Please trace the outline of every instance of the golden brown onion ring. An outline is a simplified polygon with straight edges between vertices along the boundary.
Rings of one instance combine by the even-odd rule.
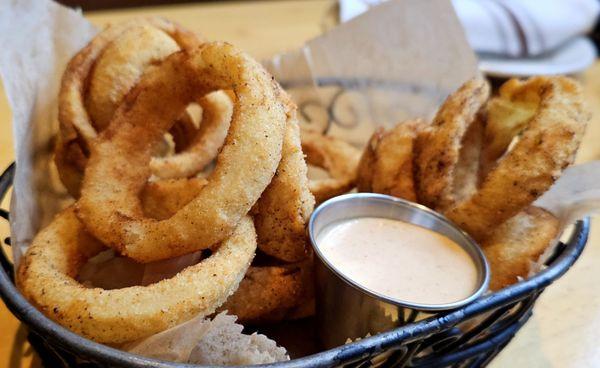
[[[166,219],[170,217],[196,197],[208,181],[203,178],[191,178],[187,179],[170,179],[148,182],[145,186],[141,194],[141,200],[144,214],[149,217],[160,220]]]
[[[381,193],[416,202],[416,196],[413,170],[414,142],[418,133],[424,126],[424,122],[420,120],[412,120],[398,124],[389,131],[380,129],[374,133],[364,151],[358,168],[357,187],[358,191]]]
[[[180,117],[178,122],[170,129],[169,133],[172,139],[174,147],[173,148],[175,153],[183,151],[187,148],[196,137],[202,118],[202,109],[199,105],[191,104],[186,110],[184,114]],[[227,126],[229,126],[229,122],[227,122]],[[216,155],[212,158],[216,157]]]
[[[302,148],[306,156],[306,159],[309,164],[325,169],[331,178],[312,180],[309,183],[310,189],[315,198],[316,203],[318,204],[328,199],[345,193],[351,190],[355,185],[357,173],[357,169],[360,158],[360,151],[346,142],[336,138],[323,135],[320,133],[307,130],[302,130],[301,137]]]
[[[86,102],[85,106],[96,131],[102,131],[107,127],[115,111],[125,96],[136,83],[147,68],[162,60],[171,54],[180,50],[179,46],[176,41],[161,29],[150,25],[142,25],[127,29],[106,46],[95,62],[94,66],[87,78],[89,85],[85,96]]]
[[[17,275],[17,285],[25,297],[47,316],[56,322],[85,337],[101,343],[123,343],[152,335],[195,317],[213,313],[237,288],[254,255],[256,245],[254,229],[250,217],[244,217],[230,238],[226,239],[211,256],[197,264],[183,270],[173,277],[147,286],[135,286],[112,290],[85,287],[75,280],[79,268],[91,257],[106,248],[88,234],[75,215],[73,208],[69,207],[58,215],[51,224],[37,235],[20,264]]]
[[[236,315],[241,323],[259,323],[279,321],[285,319],[295,309],[307,303],[312,297],[312,268],[310,262],[305,261],[293,264],[277,266],[251,266],[248,270],[238,289],[219,310],[228,311],[228,313]]]
[[[109,27],[100,33],[70,61],[63,76],[59,98],[59,134],[55,151],[55,160],[61,180],[72,196],[79,197],[81,181],[89,152],[90,142],[97,136],[97,132],[103,130],[124,96],[133,86],[147,68],[180,48],[189,49],[197,47],[202,41],[196,35],[160,18],[150,18],[130,21],[119,25]],[[157,152],[161,150],[157,145]]]
[[[105,129],[119,104],[123,101],[124,96],[132,89],[146,70],[180,49],[175,40],[162,30],[153,26],[145,26],[133,27],[124,32],[107,46],[97,60],[89,78],[89,89],[87,95],[87,108],[97,131],[101,131]],[[198,173],[215,158],[226,137],[233,111],[233,103],[226,92],[216,91],[201,98],[198,103],[202,109],[202,121],[199,129],[189,132],[193,137],[191,142],[186,142],[188,147],[184,150],[178,150],[178,154],[165,157],[153,157],[150,164],[154,175],[161,178],[174,178],[189,177]],[[173,127],[176,131],[180,125],[185,129],[191,128],[187,118],[189,114],[185,113]]]
[[[417,195],[419,202],[429,207],[439,210],[443,210],[453,205],[459,200],[457,190],[462,190],[454,185],[456,167],[459,165],[462,142],[469,128],[476,120],[477,115],[488,100],[490,88],[486,81],[482,79],[474,79],[467,82],[459,89],[448,97],[437,113],[431,126],[419,134],[416,143],[415,171],[417,184]],[[470,173],[477,178],[477,173]]]
[[[171,55],[157,67],[149,70],[119,108],[109,126],[93,143],[82,186],[81,197],[77,204],[78,215],[89,231],[103,242],[120,253],[141,262],[170,258],[213,246],[229,236],[242,218],[251,208],[271,181],[280,160],[287,111],[279,99],[279,88],[260,64],[227,43],[207,43],[192,52],[179,52]],[[236,96],[236,106],[227,138],[208,183],[192,201],[168,219],[156,220],[144,216],[138,196],[150,175],[151,147],[156,144],[190,102],[207,93],[222,89],[232,89]]]
[[[150,163],[150,167],[154,175],[161,178],[176,178],[189,177],[195,175],[205,167],[216,157],[224,142],[228,132],[233,112],[233,101],[225,91],[215,91],[201,98],[198,102],[202,109],[202,120],[199,128],[194,137],[186,149],[172,156],[158,157],[153,157]]]
[[[253,209],[254,219],[258,238],[259,248],[265,253],[278,259],[288,262],[294,262],[307,258],[307,239],[305,227],[309,217],[313,210],[315,201],[308,186],[307,169],[300,142],[300,134],[295,105],[288,110],[288,118],[282,151],[282,157],[275,176]]]
[[[484,142],[481,160],[481,178],[485,177],[493,168],[496,162],[508,149],[510,144],[525,128],[538,109],[540,101],[540,95],[537,90],[520,88],[521,82],[517,79],[511,79],[503,84],[499,90],[499,95],[491,99],[488,103]]]
[[[519,277],[526,278],[530,272],[531,266],[537,262],[540,257],[551,243],[558,236],[559,222],[552,214],[540,208],[534,207],[529,207],[512,218],[506,221],[494,230],[481,244],[491,269],[490,289],[496,291],[517,282]]]
[[[485,116],[481,112],[470,125],[465,134],[462,140],[459,152],[459,159],[455,166],[452,183],[453,189],[453,198],[457,203],[468,198],[475,193],[480,183],[482,172],[481,161],[483,146],[485,123]]]
[[[477,240],[485,239],[490,229],[512,217],[528,206],[551,186],[565,168],[572,163],[582,138],[589,116],[584,106],[579,85],[574,81],[565,77],[537,77],[520,82],[516,89],[535,91],[540,95],[540,103],[534,117],[528,122],[516,144],[499,161],[484,179],[475,194],[451,208],[445,213],[447,217],[456,223]]]
[[[56,138],[54,153],[54,160],[60,180],[71,195],[76,198],[80,196],[80,188],[83,177],[83,172],[84,168],[87,163],[87,159],[86,155],[82,150],[81,146],[77,140],[74,140],[68,143],[65,143],[59,133]]]
[[[358,192],[374,192],[372,185],[375,173],[374,167],[377,161],[377,149],[381,140],[385,134],[385,128],[379,127],[374,131],[366,145],[361,156],[357,170],[357,175],[356,186]]]
[[[273,179],[253,208],[252,211],[260,249],[266,254],[286,262],[296,262],[308,257],[307,247],[306,224],[314,206],[314,199],[308,187],[307,169],[300,143],[300,135],[295,106],[289,101],[288,117],[282,150],[282,158]],[[143,190],[141,198],[145,215],[158,219],[167,219],[196,196],[207,182],[205,179],[193,178],[194,179],[161,180],[148,183]]]
[[[135,27],[151,25],[165,32],[176,41],[179,46],[184,49],[192,49],[198,46],[201,42],[198,36],[182,28],[175,24],[161,18],[150,18],[148,19],[138,19],[116,25],[111,25],[101,32],[85,47],[74,56],[69,63],[63,75],[59,95],[59,118],[61,139],[66,144],[78,139],[82,141],[83,147],[87,149],[89,141],[97,136],[95,124],[91,121],[86,108],[85,97],[86,83],[97,59],[108,45],[125,32]]]

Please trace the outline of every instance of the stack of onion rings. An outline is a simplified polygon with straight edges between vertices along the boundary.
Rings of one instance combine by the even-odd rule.
[[[270,182],[281,159],[281,149],[286,119],[284,107],[279,101],[279,90],[275,88],[270,77],[258,63],[227,44],[219,43],[206,43],[196,50],[172,54],[157,68],[148,71],[117,110],[109,127],[101,133],[90,148],[90,154],[77,207],[78,216],[93,235],[122,254],[141,262],[146,262],[169,258],[214,246],[231,234],[237,223],[251,208]],[[138,195],[151,173],[149,164],[153,147],[191,101],[212,91],[231,88],[236,96],[236,106],[226,141],[219,154],[216,166],[208,182],[194,199],[167,220],[157,220],[143,216]]]
[[[534,93],[539,96],[539,104],[532,118],[522,125],[522,129],[513,129],[513,134],[518,135],[518,141],[512,147],[508,147],[495,165],[485,176],[473,195],[446,210],[445,215],[455,222],[476,239],[482,240],[488,235],[489,229],[507,220],[529,206],[536,199],[549,189],[564,169],[572,163],[582,138],[589,116],[583,105],[581,89],[574,81],[563,77],[536,77],[523,82],[513,82],[515,90],[514,99]]]
[[[486,81],[479,79],[470,80],[448,97],[437,113],[431,125],[411,130],[411,122],[405,122],[388,131],[381,129],[375,132],[363,153],[358,173],[358,190],[389,194],[421,203],[441,212],[480,242],[490,262],[492,270],[491,289],[496,290],[513,283],[530,272],[530,265],[536,261],[557,235],[558,222],[553,215],[530,205],[551,186],[565,168],[572,163],[580,143],[589,115],[584,107],[581,90],[576,81],[563,77],[537,77],[522,81],[514,79],[506,82],[500,89],[499,96],[490,98],[490,89]]]
[[[263,313],[273,315],[275,309],[282,319],[313,296],[305,290],[309,278],[289,277],[298,269],[302,275],[311,275],[311,254],[307,250],[305,226],[315,201],[309,190],[294,104],[258,63],[226,43],[200,43],[196,36],[160,20],[143,20],[112,27],[101,33],[71,61],[64,76],[61,92],[61,128],[56,149],[57,166],[66,185],[79,200],[63,212],[37,236],[19,268],[18,284],[25,296],[51,318],[81,335],[106,343],[120,343],[148,336],[196,316],[210,315],[236,290],[251,262],[257,246],[257,235],[248,213],[254,216],[263,250],[291,264],[253,267],[234,303],[254,294],[262,284],[247,281],[257,273],[282,286],[281,292],[270,295],[268,300],[251,299]],[[87,260],[108,247],[125,256],[140,262],[159,261],[209,248],[213,251],[209,257],[167,279],[145,286],[136,286],[113,290],[86,287],[75,280],[78,270]],[[172,129],[180,134],[174,136],[180,147],[176,155],[163,157],[156,156],[165,133]],[[203,110],[199,128],[185,113],[187,106],[196,101]],[[216,165],[208,178],[193,177],[217,155]],[[143,51],[136,54],[125,46],[139,38]],[[265,316],[243,312],[242,318],[259,320]],[[151,295],[160,296],[161,303],[151,303]],[[100,307],[90,306],[95,299]]]

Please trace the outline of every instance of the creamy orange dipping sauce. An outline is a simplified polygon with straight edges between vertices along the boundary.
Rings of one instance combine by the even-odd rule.
[[[478,284],[478,275],[475,263],[466,251],[452,240],[438,233],[416,225],[392,219],[369,217],[363,217],[336,222],[326,227],[316,238],[318,247],[324,258],[342,274],[359,285],[376,293],[395,300],[423,304],[442,304],[454,302],[464,299],[476,291]]]

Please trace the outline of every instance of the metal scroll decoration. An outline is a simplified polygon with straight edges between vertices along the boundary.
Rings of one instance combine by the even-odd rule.
[[[314,83],[306,81],[282,81],[282,86],[291,93],[298,105],[299,116],[304,124],[329,135],[334,130],[349,131],[359,129],[363,126],[372,127],[378,125],[389,126],[405,119],[417,117],[429,117],[434,111],[449,91],[442,91],[436,86],[431,86],[405,81],[396,81],[367,78],[343,78],[326,77],[315,79]]]

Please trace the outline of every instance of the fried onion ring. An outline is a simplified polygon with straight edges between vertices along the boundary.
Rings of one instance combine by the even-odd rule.
[[[85,287],[75,280],[79,268],[91,257],[106,248],[88,234],[75,215],[73,208],[69,207],[58,215],[51,224],[37,235],[20,264],[17,275],[17,284],[24,296],[42,312],[56,322],[85,337],[101,343],[123,343],[152,335],[197,316],[210,315],[236,290],[252,259],[256,248],[255,232],[250,217],[244,217],[230,238],[226,239],[211,256],[197,264],[183,270],[173,277],[147,286],[135,286],[112,290]]]
[[[534,207],[529,207],[502,224],[493,231],[490,236],[481,243],[483,250],[490,265],[491,272],[490,289],[496,291],[517,282],[519,277],[525,278],[529,274],[531,267],[558,236],[559,222],[552,214],[540,208]]]
[[[284,319],[297,308],[308,302],[312,297],[313,292],[311,286],[313,282],[310,262],[305,261],[293,264],[278,266],[251,266],[248,270],[237,291],[219,309],[238,316],[239,322],[252,324],[279,321]]]
[[[167,219],[195,198],[208,181],[202,178],[192,178],[188,179],[171,179],[148,182],[145,186],[141,194],[141,201],[143,208],[143,212],[148,216],[160,220]]]
[[[309,217],[313,210],[315,200],[309,189],[307,174],[307,166],[305,162],[300,141],[300,132],[294,105],[288,112],[288,118],[282,151],[282,158],[275,176],[253,209],[255,225],[258,238],[259,248],[265,253],[278,259],[288,262],[294,262],[299,261],[307,257],[307,239],[305,227]]]
[[[492,170],[486,175],[477,191],[472,196],[446,211],[445,215],[478,240],[484,239],[491,228],[509,219],[528,206],[552,185],[564,169],[572,163],[582,138],[589,117],[582,100],[582,93],[577,83],[567,77],[536,77],[519,83],[513,87],[519,91],[514,95],[525,95],[524,90],[533,91],[539,95],[539,105],[533,118],[528,121],[515,145],[503,155]]]
[[[198,36],[178,26],[160,18],[151,18],[131,21],[126,23],[109,27],[100,33],[70,61],[63,76],[59,98],[59,135],[55,149],[55,162],[62,182],[73,197],[79,197],[81,181],[89,152],[90,143],[106,126],[127,92],[131,89],[146,69],[181,48],[190,49],[197,47],[201,42]],[[157,152],[161,151],[162,147],[157,147]]]
[[[55,161],[62,181],[71,195],[79,197],[82,174],[87,162],[88,148],[97,133],[105,129],[118,106],[147,69],[182,48],[192,49],[202,42],[197,36],[159,19],[151,19],[147,21],[132,21],[114,30],[112,26],[94,38],[88,47],[101,48],[102,52],[88,53],[83,50],[73,59],[81,62],[70,64],[65,73],[62,89],[69,92],[78,81],[73,75],[86,79],[89,86],[75,101],[60,100],[61,107],[72,113],[61,115],[61,133],[55,152]],[[176,134],[184,132],[193,138],[189,141],[181,142],[181,133],[177,136],[179,143],[186,143],[186,149],[177,149],[178,154],[165,157],[158,155],[152,159],[151,166],[155,175],[162,178],[190,177],[196,174],[215,158],[225,139],[233,110],[233,103],[224,92],[218,91],[201,98],[198,102],[204,111],[202,122],[199,129],[194,124],[187,113],[183,114],[171,130]],[[82,121],[88,135],[82,135],[73,129],[73,121]],[[89,115],[77,116],[70,107],[77,106],[77,113],[87,112]],[[78,68],[89,64],[91,59],[94,63],[93,68],[79,70]],[[81,100],[85,100],[85,107],[80,106]]]
[[[104,31],[100,32],[92,41],[72,58],[63,74],[59,96],[59,114],[60,132],[63,143],[68,144],[74,140],[79,140],[87,150],[89,141],[97,136],[97,128],[90,118],[86,109],[85,98],[86,82],[97,60],[108,45],[125,32],[135,27],[152,26],[164,31],[183,49],[192,49],[198,46],[201,42],[198,36],[166,20],[159,18],[151,18],[147,19],[137,19],[124,23],[107,27]],[[153,54],[149,60],[153,60]]]
[[[431,126],[419,134],[416,143],[415,176],[417,183],[417,196],[420,203],[437,210],[444,210],[455,204],[460,198],[462,188],[455,186],[455,172],[460,160],[460,156],[463,139],[471,126],[476,120],[477,115],[488,100],[490,89],[486,81],[482,79],[474,79],[467,82],[459,89],[448,97],[437,113]],[[476,173],[470,174],[477,178]]]
[[[481,177],[485,177],[490,170],[495,166],[495,162],[504,154],[515,137],[517,137],[527,125],[538,109],[540,101],[540,96],[535,89],[527,89],[520,88],[521,82],[517,79],[511,79],[503,84],[499,90],[499,95],[491,99],[487,106],[487,116],[485,130],[484,144],[482,153],[481,172]]]
[[[361,192],[372,192],[386,194],[412,201],[416,201],[416,195],[413,171],[414,143],[417,134],[424,126],[424,122],[420,120],[411,120],[396,125],[393,129],[386,131],[382,128],[376,131],[372,136],[367,145],[359,163],[357,181],[357,189]]]
[[[317,205],[328,199],[345,193],[351,190],[355,185],[357,173],[357,169],[361,153],[359,150],[342,140],[315,132],[307,130],[302,130],[301,136],[302,149],[306,155],[306,159],[309,164],[325,169],[329,174],[331,178],[312,180],[309,183],[310,189],[315,198]]]
[[[481,160],[484,137],[484,123],[485,117],[482,111],[470,125],[463,138],[459,152],[459,160],[455,166],[454,171],[452,184],[453,188],[453,199],[458,202],[468,198],[475,193],[479,185],[482,174]]]
[[[206,43],[190,53],[180,52],[171,55],[156,68],[149,70],[119,108],[109,126],[93,143],[82,186],[81,197],[77,204],[77,214],[90,232],[104,243],[124,255],[143,263],[177,256],[213,246],[230,235],[240,220],[251,208],[270,182],[281,159],[281,149],[286,120],[286,111],[279,99],[279,90],[272,78],[258,63],[229,44],[221,43]],[[236,105],[227,139],[218,157],[216,166],[207,184],[194,199],[169,219],[157,220],[143,216],[139,195],[150,174],[149,164],[151,149],[191,101],[212,91],[232,89],[236,97]]]
[[[130,89],[138,81],[144,70],[153,64],[162,60],[171,54],[180,50],[179,44],[165,32],[160,29],[150,25],[143,25],[137,27],[133,27],[122,33],[104,48],[96,61],[87,79],[89,84],[85,100],[85,106],[96,131],[102,131],[107,127],[116,109]]]
[[[86,107],[97,131],[101,131],[105,129],[118,106],[123,100],[125,94],[129,92],[148,68],[180,49],[175,40],[162,30],[153,26],[146,25],[128,29],[108,45],[97,60],[89,78],[89,88],[86,99]],[[194,138],[187,145],[187,149],[179,150],[179,154],[163,157],[153,157],[150,164],[155,176],[166,178],[190,177],[199,172],[215,158],[226,137],[233,111],[233,102],[224,91],[217,91],[201,98],[198,103],[203,113],[200,128],[189,132]],[[172,128],[177,131],[179,125],[190,131],[189,114],[185,113]]]
[[[59,133],[56,137],[54,152],[54,162],[56,166],[59,178],[67,190],[69,194],[76,198],[80,196],[80,188],[83,177],[83,169],[87,162],[87,158],[78,141],[65,142]]]
[[[541,96],[535,88],[522,88],[522,82],[517,79],[511,79],[502,85],[499,91],[499,95],[491,99],[488,105],[488,115],[486,127],[486,144],[493,159],[497,159],[504,153],[515,136],[517,136],[526,126],[530,119],[534,117],[535,113],[539,106]]]
[[[161,178],[176,178],[189,177],[196,174],[209,164],[217,155],[223,144],[227,135],[233,113],[233,102],[226,92],[222,91],[216,91],[201,98],[198,102],[202,109],[202,121],[199,128],[186,149],[172,156],[158,157],[153,157],[150,163],[150,167],[154,175]]]

